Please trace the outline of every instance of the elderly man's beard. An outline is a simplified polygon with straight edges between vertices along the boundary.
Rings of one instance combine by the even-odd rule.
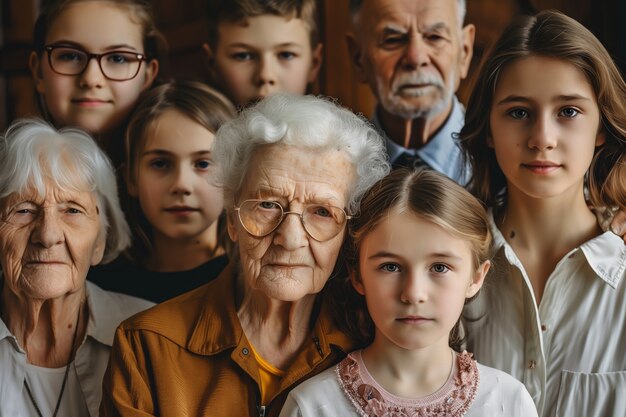
[[[387,112],[407,120],[411,120],[421,118],[430,118],[436,116],[447,108],[451,101],[454,94],[453,83],[455,77],[454,68],[449,78],[451,85],[446,86],[441,77],[437,74],[416,72],[400,74],[393,82],[391,89],[387,89],[384,82],[381,78],[377,78],[377,85],[380,103]],[[440,97],[435,97],[432,104],[417,107],[410,99],[433,94],[432,88],[436,88],[436,94]],[[417,86],[415,85],[428,86],[421,88],[413,88],[407,86]]]

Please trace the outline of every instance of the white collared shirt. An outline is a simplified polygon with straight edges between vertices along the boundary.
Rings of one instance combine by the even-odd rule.
[[[565,416],[603,417],[626,416],[626,268],[626,247],[620,238],[609,231],[574,249],[561,259],[547,281],[540,305],[537,305],[531,283],[519,259],[492,222],[495,250],[494,263],[477,298],[465,307],[463,317],[468,334],[467,347],[481,363],[505,371],[524,383],[533,398],[542,417]]]
[[[102,379],[107,366],[115,331],[120,322],[132,315],[148,308],[154,304],[148,301],[125,295],[105,291],[90,282],[86,282],[86,291],[89,314],[89,320],[85,338],[77,351],[72,369],[78,376],[84,400],[87,405],[91,417],[98,416],[102,393]],[[24,385],[26,359],[26,355],[2,320],[0,320],[0,417],[19,417],[29,415],[25,410],[21,409]],[[0,286],[2,281],[0,276]]]

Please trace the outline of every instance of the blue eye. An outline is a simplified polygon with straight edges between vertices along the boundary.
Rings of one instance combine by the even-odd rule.
[[[382,265],[380,267],[381,271],[393,273],[401,272],[400,266],[398,264],[392,263],[386,263]]]
[[[62,52],[57,55],[57,59],[68,62],[75,61],[82,61],[83,55],[77,52],[69,51],[66,51]]]
[[[431,42],[435,43],[441,41],[446,39],[442,36],[438,34],[434,33],[430,34],[425,34],[425,39]]]
[[[449,271],[449,267],[448,266],[444,264],[439,263],[437,264],[432,265],[431,270],[433,272],[439,274],[443,274]]]
[[[314,212],[317,216],[324,217],[330,217],[332,216],[331,211],[327,208],[323,206],[319,206],[314,208]]]
[[[195,163],[195,167],[202,170],[208,169],[211,165],[211,162],[208,160],[200,160]]]
[[[576,109],[571,107],[569,107],[562,109],[559,113],[559,115],[568,118],[572,118],[576,117],[579,113],[580,112]]]
[[[240,61],[248,61],[252,59],[252,54],[248,52],[236,52],[238,53],[234,53],[230,56],[235,60]]]
[[[259,205],[262,209],[271,210],[276,210],[276,209],[280,210],[280,206],[276,203],[271,201],[262,201],[258,203]]]
[[[513,109],[508,112],[509,115],[515,119],[525,119],[529,117],[529,115],[527,111],[523,109],[517,108],[518,109]]]
[[[290,60],[296,57],[296,54],[292,52],[288,51],[283,51],[278,53],[278,58],[279,58],[283,60]]]
[[[157,159],[152,161],[151,161],[149,166],[153,168],[158,170],[162,170],[168,167],[170,165],[169,164],[166,160],[162,159]]]
[[[408,42],[407,41],[408,37],[405,35],[397,35],[393,36],[389,36],[383,39],[381,43],[382,47],[386,49],[393,49],[399,47],[403,45]]]

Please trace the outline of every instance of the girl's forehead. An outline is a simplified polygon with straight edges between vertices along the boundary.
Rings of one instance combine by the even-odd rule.
[[[538,55],[531,55],[527,57],[517,59],[507,64],[502,70],[496,82],[494,94],[495,105],[499,100],[518,101],[537,99],[549,99],[553,101],[560,101],[577,98],[596,101],[595,93],[592,86],[584,72],[572,62],[560,58]]]
[[[53,43],[61,41],[73,42],[85,47],[99,50],[108,48],[127,47],[139,50],[143,48],[143,26],[130,6],[103,0],[90,0],[72,3],[62,10],[52,21],[46,35],[46,43]]]

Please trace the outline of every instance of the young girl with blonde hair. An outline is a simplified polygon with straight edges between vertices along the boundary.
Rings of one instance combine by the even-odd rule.
[[[280,416],[444,416],[448,417],[473,416],[537,416],[532,400],[522,384],[503,372],[475,363],[471,354],[460,349],[459,317],[465,303],[479,291],[490,265],[488,258],[491,236],[485,210],[477,200],[452,180],[431,171],[396,170],[373,186],[361,203],[359,214],[350,220],[350,237],[346,253],[351,276],[334,293],[337,319],[350,335],[366,347],[352,353],[336,366],[310,379],[291,392]]]

